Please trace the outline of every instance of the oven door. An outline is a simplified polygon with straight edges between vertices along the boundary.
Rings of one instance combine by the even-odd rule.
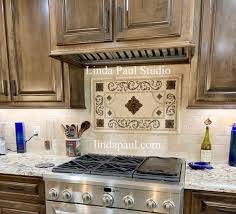
[[[55,202],[47,201],[46,204],[47,214],[131,214],[129,213],[136,214],[149,214],[146,212],[134,211],[118,209],[113,208],[109,208],[94,206],[85,205],[77,204],[72,204],[60,202]]]

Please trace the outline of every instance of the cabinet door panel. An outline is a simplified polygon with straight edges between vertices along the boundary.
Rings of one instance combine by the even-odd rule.
[[[145,39],[159,37],[180,36],[181,30],[181,14],[182,0],[147,0],[149,1],[141,0],[117,0],[117,13],[116,17],[117,29],[117,33],[116,38],[119,40]]]
[[[193,192],[192,195],[192,201],[191,214],[218,214],[229,214],[236,213],[236,207],[235,202],[236,204],[236,199],[234,195],[227,194],[221,193],[213,193],[201,191],[202,192]]]
[[[28,102],[32,103],[37,102],[58,102],[63,101],[63,66],[61,63],[51,59],[48,55],[50,50],[50,39],[48,0],[8,0],[6,6],[7,18],[7,22],[9,30],[8,35],[9,45],[10,68],[11,88],[14,105],[21,105]]]
[[[211,213],[218,214],[232,214],[236,213],[236,207],[231,205],[225,204],[219,204],[221,205],[215,204],[217,205],[207,205],[207,207],[205,209],[203,213],[206,214],[213,214]]]
[[[0,200],[0,214],[45,214],[46,212],[45,205],[35,204],[31,204],[19,202],[4,200]]]
[[[7,51],[6,34],[5,21],[4,4],[3,0],[0,0],[0,102],[3,103],[8,102],[10,101],[9,84],[9,77]]]
[[[39,212],[35,212],[25,211],[13,209],[7,209],[3,208],[1,212],[1,214],[39,214]]]
[[[112,1],[110,0],[57,0],[55,2],[56,6],[57,28],[57,45],[77,44],[84,43],[103,42],[112,40]]]
[[[236,18],[235,14],[236,8],[235,0],[230,0],[226,1],[222,0],[214,0],[210,1],[203,1],[202,8],[201,33],[200,37],[199,52],[200,52],[197,70],[192,74],[197,76],[197,84],[195,77],[192,78],[193,82],[192,84],[197,86],[192,88],[193,97],[190,106],[196,107],[215,108],[235,108],[236,104],[236,36]]]
[[[42,178],[32,177],[26,177],[11,175],[5,175],[1,174],[0,177],[0,200],[24,202],[25,203],[29,203],[27,202],[38,204],[43,204],[45,203],[45,199],[44,182]]]

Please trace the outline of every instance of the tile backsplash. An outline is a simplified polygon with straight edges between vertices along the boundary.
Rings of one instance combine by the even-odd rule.
[[[148,66],[144,73],[144,67],[135,67],[119,68],[119,77],[129,78],[148,78],[152,79],[160,75],[167,77],[174,75],[182,75],[182,84],[180,104],[179,133],[170,134],[150,133],[121,133],[115,130],[112,132],[95,132],[91,129],[85,133],[81,140],[82,144],[82,152],[87,153],[97,153],[135,155],[145,155],[176,156],[185,158],[189,160],[198,160],[200,156],[200,147],[204,134],[204,120],[209,117],[212,121],[210,132],[213,149],[213,160],[217,162],[227,162],[230,137],[231,124],[236,121],[236,110],[216,109],[218,110],[191,109],[187,109],[189,85],[190,64],[182,65],[166,65],[170,72],[165,73],[161,72],[157,73],[156,71],[162,71],[165,66]],[[85,79],[86,105],[87,109],[82,110],[70,109],[0,109],[0,123],[4,125],[4,133],[0,132],[0,134],[5,136],[8,148],[15,150],[15,139],[14,122],[21,121],[25,123],[26,135],[28,139],[34,132],[34,130],[38,130],[39,136],[32,139],[27,145],[27,151],[33,153],[55,153],[61,155],[65,155],[65,149],[64,134],[60,124],[80,124],[85,120],[91,121],[94,127],[91,116],[91,77],[106,78],[113,78],[117,75],[116,68],[112,68],[106,73],[107,69],[96,71],[93,69],[85,69]],[[44,147],[44,140],[52,140],[52,150],[47,151]]]
[[[137,78],[123,78],[93,79],[92,84],[92,93],[91,105],[93,126],[95,131],[107,131],[112,132],[116,131],[123,132],[141,132],[149,134],[152,133],[170,133],[177,132],[178,128],[178,124],[181,84],[181,76],[177,77],[178,76],[160,77],[157,76],[152,78],[143,78],[145,77]]]

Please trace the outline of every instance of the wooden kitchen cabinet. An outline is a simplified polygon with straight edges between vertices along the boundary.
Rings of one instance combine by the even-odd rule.
[[[194,47],[198,32],[198,25],[200,15],[201,1],[189,0],[95,0],[49,0],[51,34],[51,49],[50,56],[75,65],[85,65],[84,61],[91,61],[108,60],[110,64],[118,59],[133,58],[140,57],[146,58],[151,57],[155,58],[179,55],[184,55],[190,59],[193,53],[189,50]],[[184,47],[186,51],[179,51],[183,49]],[[163,50],[155,50],[156,49],[165,49]]]
[[[38,205],[34,205],[25,203],[13,202],[2,200],[0,200],[0,214],[46,214],[45,207],[45,206]]]
[[[234,194],[215,192],[200,191],[190,190],[185,190],[185,197],[184,214],[231,214],[236,213],[236,195]]]
[[[141,39],[145,39],[159,37],[180,36],[181,26],[181,20],[182,0],[151,0],[147,1],[141,0],[116,0],[116,10],[113,10],[112,5],[113,0],[101,0],[97,1],[91,0],[55,0],[56,8],[56,17],[57,21],[56,25],[57,31],[57,45],[62,45],[101,42],[112,41],[112,18],[115,17],[114,21],[116,32],[115,39],[120,40]]]
[[[104,42],[112,40],[112,0],[58,0],[54,3],[56,3],[57,35],[57,44],[59,45],[76,44],[85,43]]]
[[[0,0],[1,7],[0,18],[0,36],[1,40],[0,47],[0,59],[1,63],[0,68],[0,106],[4,108],[21,107],[39,107],[68,108],[72,107],[77,108],[84,108],[83,85],[83,78],[81,72],[81,68],[77,68],[77,74],[70,72],[70,67],[64,63],[49,57],[50,47],[50,29],[49,6],[48,0]],[[82,92],[71,91],[72,88],[80,89]],[[76,87],[70,84],[71,80]]]
[[[213,0],[211,1],[202,1],[202,10],[201,29],[198,52],[198,57],[195,63],[192,64],[191,77],[191,90],[189,104],[190,108],[236,108],[236,28],[236,18],[235,14],[236,8],[235,0],[230,0],[226,1],[222,0]]]
[[[11,175],[0,174],[0,214],[46,214],[45,203],[44,182],[42,178],[36,177],[19,176]]]
[[[8,31],[8,41],[11,82],[10,82],[12,94],[12,100],[15,105],[26,105],[29,101],[31,106],[33,102],[62,102],[64,98],[63,83],[63,64],[48,57],[50,46],[49,31],[48,0],[8,0],[5,7],[6,11]]]
[[[10,102],[9,84],[9,76],[8,63],[7,52],[8,54],[7,46],[6,35],[5,20],[5,16],[3,8],[3,0],[0,0],[0,102],[2,103],[6,103]]]
[[[180,36],[181,32],[181,22],[182,0],[126,0],[117,0],[116,20],[117,34],[116,36],[117,40],[127,40],[144,39],[148,39],[157,37],[161,37]]]

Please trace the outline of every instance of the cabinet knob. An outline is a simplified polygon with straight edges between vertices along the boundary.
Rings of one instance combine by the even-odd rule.
[[[3,80],[3,85],[4,95],[7,96],[8,96],[8,81],[7,80]]]
[[[109,9],[106,9],[105,12],[105,32],[108,33],[109,33],[110,29],[110,13]]]
[[[118,32],[122,32],[123,30],[123,11],[121,7],[118,7],[117,10],[117,18],[118,22],[117,27],[118,25]]]
[[[15,80],[11,80],[11,82],[10,83],[12,96],[17,96],[18,94],[17,95],[17,90],[16,81]]]

